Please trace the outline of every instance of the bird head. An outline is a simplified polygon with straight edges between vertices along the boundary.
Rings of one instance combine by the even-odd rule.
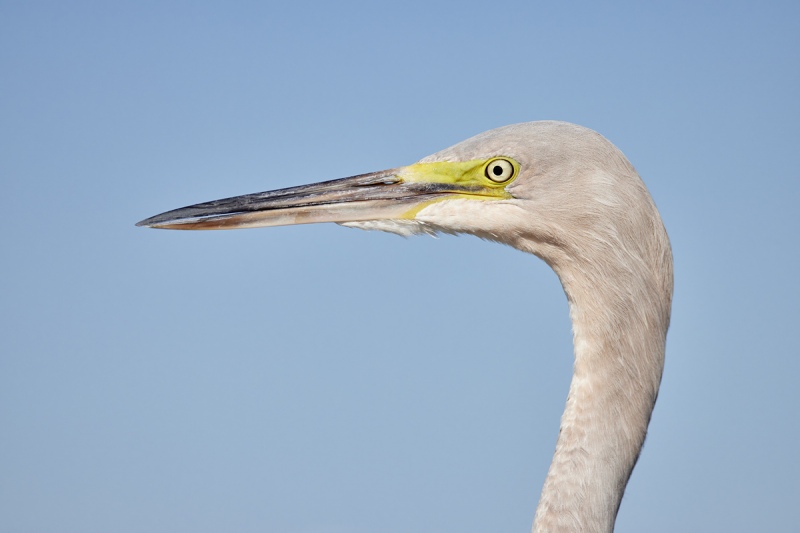
[[[648,193],[629,161],[606,139],[589,129],[562,122],[544,121],[511,125],[485,132],[407,166],[324,182],[223,199],[172,210],[141,221],[136,225],[157,228],[191,230],[228,229],[326,222],[409,235],[421,233],[465,233],[501,242],[538,255],[553,265],[595,243],[617,239],[628,227],[641,227],[641,217],[660,220]]]

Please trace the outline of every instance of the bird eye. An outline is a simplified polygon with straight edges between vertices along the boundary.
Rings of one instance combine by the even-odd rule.
[[[485,171],[486,177],[495,182],[500,183],[510,180],[513,176],[515,171],[514,167],[510,161],[503,159],[497,159],[490,162],[487,166]]]

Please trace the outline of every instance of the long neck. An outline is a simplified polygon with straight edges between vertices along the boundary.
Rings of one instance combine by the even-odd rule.
[[[574,372],[553,460],[546,479],[533,526],[533,532],[612,532],[623,493],[643,444],[662,375],[666,330],[668,326],[671,295],[671,263],[668,274],[669,294],[662,295],[666,280],[650,273],[644,276],[635,274],[629,269],[587,275],[582,268],[556,269],[568,296],[573,327],[575,350]]]

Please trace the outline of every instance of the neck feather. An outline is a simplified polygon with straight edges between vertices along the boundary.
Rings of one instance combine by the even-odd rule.
[[[569,301],[574,334],[575,354],[574,372],[553,460],[546,479],[533,526],[534,532],[612,532],[624,490],[642,447],[657,395],[663,369],[666,331],[668,326],[672,281],[671,254],[657,268],[639,270],[623,264],[615,268],[604,265],[602,272],[591,264],[553,265],[562,282]]]

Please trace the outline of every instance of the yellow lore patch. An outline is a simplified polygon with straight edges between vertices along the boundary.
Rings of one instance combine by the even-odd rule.
[[[412,209],[403,214],[403,219],[414,219],[417,213],[431,204],[456,198],[478,200],[495,200],[512,198],[511,194],[506,191],[506,187],[515,180],[519,173],[520,167],[518,162],[508,157],[494,157],[490,159],[453,162],[441,162],[417,163],[400,169],[396,174],[405,182],[429,183],[446,186],[452,185],[451,194],[443,195],[417,205]],[[499,172],[495,170],[497,162],[509,162],[513,168],[512,175],[503,181],[498,181],[497,177],[490,179],[489,175],[495,175]]]

